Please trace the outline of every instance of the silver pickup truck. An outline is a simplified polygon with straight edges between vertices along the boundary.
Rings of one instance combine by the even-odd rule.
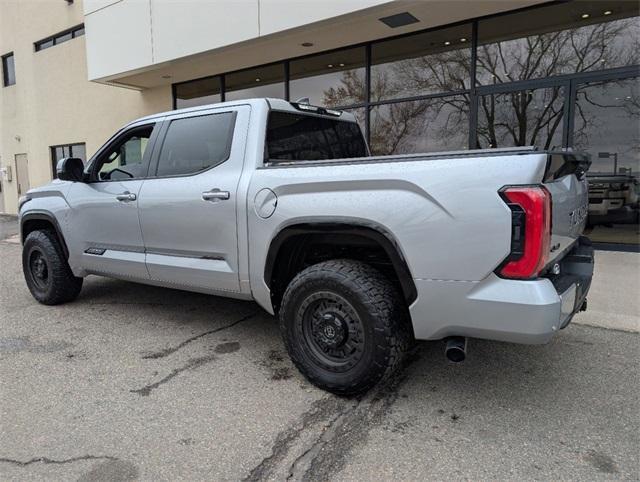
[[[31,191],[19,202],[24,274],[31,293],[42,304],[70,302],[79,295],[84,277],[91,274],[254,301],[279,319],[283,338],[293,362],[312,383],[338,394],[354,394],[366,391],[394,369],[412,340],[446,340],[446,354],[451,361],[464,360],[467,336],[521,343],[545,343],[585,307],[593,270],[593,249],[582,235],[588,208],[586,172],[590,161],[573,152],[542,152],[531,148],[502,149],[372,157],[353,114],[275,99],[253,99],[172,111],[138,119],[119,130],[84,166],[79,159],[65,158],[57,165],[58,180]]]

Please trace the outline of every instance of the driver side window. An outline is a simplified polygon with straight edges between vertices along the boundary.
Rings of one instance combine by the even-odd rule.
[[[106,150],[101,156],[99,164],[96,168],[97,179],[101,181],[116,180],[125,180],[141,178],[146,176],[147,160],[144,156],[155,125],[150,125],[133,129]]]

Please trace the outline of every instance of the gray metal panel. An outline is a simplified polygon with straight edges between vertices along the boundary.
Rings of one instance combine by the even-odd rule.
[[[19,220],[21,225],[23,215],[32,212],[44,213],[53,217],[56,221],[65,239],[70,236],[70,229],[68,224],[69,212],[69,206],[66,199],[66,195],[71,187],[71,183],[55,179],[50,183],[44,186],[30,189],[29,194],[30,200],[22,206],[19,212],[20,219]],[[77,263],[73,263],[70,257],[69,262],[70,266],[75,275],[78,276],[82,274],[81,268]]]
[[[588,187],[586,175],[582,180],[578,180],[575,175],[567,175],[555,181],[544,184],[552,196],[552,232],[549,262],[563,255],[579,237],[586,227],[588,207]]]
[[[420,279],[477,281],[487,278],[510,252],[511,212],[497,192],[506,184],[532,184],[540,182],[546,165],[546,154],[533,152],[526,154],[491,156],[486,153],[480,156],[423,161],[413,158],[404,162],[321,165],[256,170],[247,197],[251,204],[257,192],[267,187],[278,196],[276,212],[266,220],[258,217],[253,209],[248,209],[252,292],[261,305],[269,309],[270,297],[263,280],[263,270],[269,243],[278,232],[288,225],[322,219],[326,221],[332,218],[353,219],[360,224],[375,223],[394,235],[408,263],[413,278]]]
[[[144,248],[138,215],[138,200],[126,202],[120,201],[115,197],[127,191],[138,196],[143,180],[124,180],[119,181],[88,183],[73,182],[66,197],[70,207],[65,216],[68,231],[67,242],[70,254],[70,263],[88,272],[114,272],[127,277],[145,280],[149,276],[144,263],[144,256],[137,256],[132,253],[144,253]],[[84,253],[89,248],[109,248],[102,256],[98,256]]]
[[[417,339],[439,339],[449,336],[465,336],[512,342],[532,344],[545,343],[560,329],[561,300],[552,283],[547,279],[531,281],[505,280],[492,274],[482,281],[476,282],[426,280],[415,280],[419,296],[410,308],[414,331]]]
[[[239,277],[237,222],[236,205],[243,202],[244,196],[238,195],[238,187],[243,168],[247,129],[249,121],[250,107],[246,105],[232,108],[217,104],[215,109],[210,109],[177,113],[167,118],[167,122],[171,120],[222,112],[237,112],[236,124],[229,158],[224,162],[204,172],[193,175],[150,178],[145,180],[139,195],[140,218],[147,257],[147,265],[151,279],[186,287],[198,287],[209,290],[236,292],[240,290]],[[216,190],[229,193],[229,199],[203,200],[203,193]]]

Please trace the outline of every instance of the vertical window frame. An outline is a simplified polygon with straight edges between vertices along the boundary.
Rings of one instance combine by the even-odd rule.
[[[15,64],[15,55],[14,50],[5,54],[0,57],[1,61],[2,72],[3,82],[3,87],[9,87],[16,84],[17,82]],[[13,80],[11,83],[9,77],[8,60],[11,59],[12,70],[13,76]]]

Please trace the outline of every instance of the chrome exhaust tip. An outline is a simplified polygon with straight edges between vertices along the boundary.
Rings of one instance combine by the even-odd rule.
[[[448,360],[454,363],[459,363],[464,361],[466,357],[466,351],[467,339],[464,337],[451,337],[446,340],[445,355]]]

